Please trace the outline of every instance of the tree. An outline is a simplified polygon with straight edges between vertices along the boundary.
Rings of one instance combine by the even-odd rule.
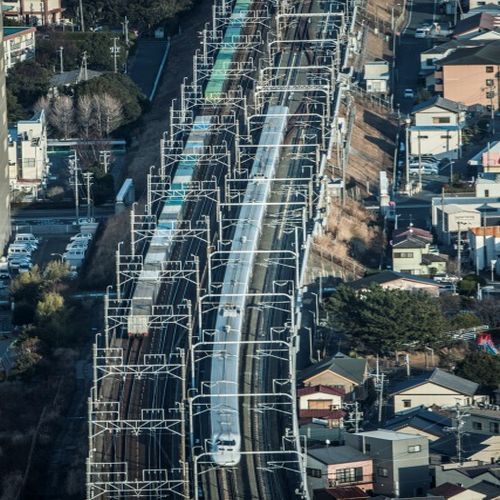
[[[69,138],[74,135],[77,129],[75,119],[75,115],[74,102],[72,98],[64,95],[60,95],[53,100],[50,110],[49,119],[51,125],[59,131],[65,139]]]
[[[36,366],[42,359],[42,355],[41,353],[42,349],[40,340],[35,337],[28,337],[21,341],[17,347],[16,372],[25,374],[32,372]]]
[[[95,117],[93,112],[93,108],[92,99],[89,95],[83,95],[78,98],[77,111],[78,123],[80,131],[84,138],[88,139],[93,135],[95,128]]]
[[[10,88],[6,88],[6,98],[8,114],[8,121],[14,123],[18,121],[27,117],[27,113],[19,103],[16,95],[12,92]]]
[[[123,109],[120,101],[109,94],[106,93],[100,96],[102,103],[101,108],[103,112],[105,136],[109,136],[111,132],[120,126],[123,120]]]
[[[484,390],[492,391],[497,388],[500,380],[500,356],[491,355],[481,351],[473,351],[468,353],[464,359],[458,362],[455,371],[457,375],[475,382],[479,384]]]
[[[36,304],[40,297],[42,286],[42,276],[39,267],[35,265],[31,270],[25,273],[20,273],[12,280],[10,288],[15,301],[24,301],[31,304]]]
[[[412,293],[403,290],[391,289],[386,290],[378,286],[373,286],[361,293],[346,285],[341,285],[331,298],[327,307],[332,313],[331,317],[332,327],[341,329],[353,342],[356,346],[385,354],[408,347],[420,348],[427,345],[436,345],[443,339],[446,328],[446,321],[435,299],[425,292]]]
[[[36,317],[38,322],[41,323],[46,322],[62,312],[64,308],[64,298],[59,293],[53,292],[47,292],[38,303],[36,309]]]
[[[43,274],[43,278],[52,286],[57,283],[69,277],[70,270],[69,265],[65,262],[58,260],[53,260],[48,262],[44,269]]]
[[[473,296],[477,293],[478,285],[484,285],[485,283],[484,279],[481,277],[473,274],[465,276],[459,283],[458,281],[457,290],[459,294],[469,296]]]

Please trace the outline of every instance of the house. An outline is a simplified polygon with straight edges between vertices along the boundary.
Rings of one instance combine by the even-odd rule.
[[[450,483],[445,483],[435,488],[429,490],[428,495],[442,497],[447,500],[481,500],[485,498],[485,495],[481,494],[460,486]]]
[[[379,429],[374,431],[346,434],[345,439],[347,445],[357,449],[373,459],[374,477],[374,493],[399,497],[408,497],[425,495],[430,485],[428,441],[425,437],[412,434],[397,432],[389,430]]]
[[[467,411],[470,416],[466,419],[465,419],[463,428],[465,432],[473,432],[477,434],[482,434],[488,436],[500,436],[500,409],[472,408]]]
[[[299,421],[299,435],[306,439],[307,447],[312,447],[320,445],[323,446],[327,443],[333,445],[341,445],[343,442],[343,428],[339,425],[335,426],[331,426],[328,420],[321,418],[301,418]]]
[[[486,270],[490,270],[492,265],[495,267],[500,256],[500,226],[488,226],[472,227],[468,229],[469,252],[470,263],[476,271]]]
[[[82,68],[55,74],[50,81],[49,92],[49,96],[54,97],[58,97],[60,88],[64,88],[68,89],[83,81],[91,80],[104,74],[104,72],[91,70],[89,69]]]
[[[61,0],[41,0],[37,1],[27,0],[3,0],[4,11],[4,15],[8,18],[31,25],[42,26],[40,25],[60,24],[63,10],[61,6]]]
[[[478,171],[482,171],[484,173],[490,173],[495,174],[500,173],[500,141],[492,141],[492,142],[469,160],[468,163],[469,165],[478,167]]]
[[[500,486],[500,465],[496,464],[481,465],[467,462],[463,464],[456,463],[444,464],[435,466],[433,471],[435,479],[436,486],[446,483],[458,484],[465,488],[473,489],[483,481],[496,486]]]
[[[476,197],[486,198],[493,197],[500,197],[500,174],[494,173],[480,173],[476,179],[474,186],[475,190]]]
[[[469,0],[469,10],[461,15],[461,19],[465,19],[472,16],[477,14],[483,12],[489,13],[495,15],[500,15],[500,0]]]
[[[449,433],[449,429],[452,425],[451,419],[423,406],[413,408],[399,412],[390,419],[387,420],[384,426],[385,429],[401,432],[420,435],[426,437],[430,442],[435,441],[445,436]]]
[[[351,394],[357,387],[362,386],[366,382],[368,375],[368,365],[366,360],[362,358],[352,358],[338,352],[336,355],[321,362],[313,365],[302,371],[300,375],[300,379],[304,386],[315,386],[319,385],[332,387],[340,390],[347,394]]]
[[[469,106],[479,105],[485,108],[492,106],[494,110],[498,109],[498,80],[497,75],[499,71],[500,59],[500,39],[488,41],[483,46],[458,48],[449,55],[436,63],[438,67],[434,76],[435,80],[434,91],[441,94],[447,99]]]
[[[370,496],[360,488],[356,486],[345,486],[347,487],[342,487],[319,489],[313,491],[313,500],[368,500]]]
[[[410,151],[412,155],[424,154],[453,159],[461,157],[462,145],[462,131],[466,124],[466,109],[463,105],[438,96],[437,96],[416,105],[412,110],[413,124],[409,129],[409,135]]]
[[[373,490],[373,460],[368,456],[350,446],[329,446],[318,448],[311,448],[307,450],[307,466],[306,470],[308,478],[308,487],[310,491],[317,489],[344,486],[356,486],[366,492]]]
[[[441,285],[435,281],[430,279],[408,274],[391,271],[382,271],[354,281],[348,284],[353,288],[359,290],[367,290],[373,285],[378,285],[385,289],[398,289],[413,292],[424,291],[435,296],[440,296]]]
[[[394,412],[397,413],[403,410],[422,406],[453,407],[457,405],[469,405],[475,402],[483,402],[488,400],[487,396],[477,395],[478,384],[447,372],[437,368],[432,371],[419,376],[411,377],[394,387],[391,393],[394,405]]]
[[[482,33],[491,31],[500,26],[500,19],[497,19],[497,16],[488,12],[483,12],[474,12],[460,20],[456,25],[453,32],[453,36],[456,38],[468,38]]]
[[[3,42],[5,66],[7,72],[12,67],[17,63],[35,58],[36,35],[36,27],[31,27],[5,26],[3,29]]]
[[[487,436],[471,432],[467,433],[463,433],[461,437],[461,459],[468,462],[473,462],[479,465],[494,463],[500,458],[500,436]],[[441,438],[430,443],[430,451],[433,463],[446,463],[459,461],[457,450],[458,448],[456,433],[450,432]]]
[[[392,267],[394,272],[417,275],[431,275],[446,272],[447,262],[447,256],[439,254],[431,244],[427,235],[423,236],[421,231],[415,231],[413,227],[407,231],[394,237],[392,247]]]
[[[11,190],[19,190],[36,194],[43,182],[48,172],[47,137],[47,125],[44,111],[42,110],[34,115],[31,119],[18,121],[16,127],[9,129],[8,144],[9,173]]]
[[[379,61],[373,61],[367,62],[364,66],[364,78],[367,92],[372,93],[386,94],[389,93],[389,89],[390,71],[389,62],[381,60]]]
[[[316,386],[311,386],[300,388],[298,389],[297,393],[299,400],[299,412],[305,410],[326,410],[328,411],[341,409],[344,395],[344,391],[333,387],[320,385]]]

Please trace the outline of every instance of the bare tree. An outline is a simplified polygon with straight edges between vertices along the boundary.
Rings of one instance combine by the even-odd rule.
[[[35,103],[34,107],[34,111],[36,112],[45,111],[45,114],[48,115],[50,110],[51,104],[50,100],[45,96],[43,96]]]
[[[106,93],[104,94],[94,95],[92,98],[93,113],[96,121],[96,129],[97,135],[101,138],[107,136],[121,124],[123,120],[123,107],[119,100]]]
[[[52,126],[56,128],[61,133],[65,139],[71,137],[77,130],[75,118],[75,112],[73,99],[70,97],[62,95],[64,96],[59,96],[53,100],[49,116],[49,120]]]
[[[86,95],[84,95],[79,97],[77,106],[78,114],[78,122],[79,128],[84,138],[88,139],[95,133],[96,119],[94,115],[94,111],[92,98]]]

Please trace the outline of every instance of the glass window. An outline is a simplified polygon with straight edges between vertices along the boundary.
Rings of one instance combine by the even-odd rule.
[[[433,124],[449,124],[450,122],[450,117],[433,117],[432,120]]]
[[[482,423],[480,422],[473,421],[472,424],[472,428],[475,430],[482,430]]]
[[[395,252],[394,254],[394,258],[413,258],[413,252]]]
[[[377,469],[377,473],[379,477],[388,477],[388,469],[383,467],[378,467]]]
[[[336,478],[335,478],[338,483],[349,483],[362,481],[363,477],[363,471],[362,467],[355,467],[357,468],[338,469],[336,472]]]
[[[490,422],[489,426],[490,430],[491,433],[498,434],[499,432],[499,428],[500,424],[497,422]]]
[[[404,400],[402,401],[403,403],[403,407],[406,408],[410,408],[411,406],[411,400]]]
[[[493,73],[494,71],[494,67],[492,66],[486,66],[486,72],[489,73]]]
[[[310,468],[306,468],[307,475],[311,477],[317,478],[321,478],[322,474],[321,473],[321,469]]]
[[[416,453],[420,452],[422,448],[421,445],[410,445],[412,446],[408,446],[408,453]]]

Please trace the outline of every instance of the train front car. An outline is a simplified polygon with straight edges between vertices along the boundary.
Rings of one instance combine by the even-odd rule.
[[[214,354],[212,359],[211,378],[212,395],[211,402],[211,449],[213,461],[220,466],[233,466],[238,464],[241,458],[241,439],[239,405],[239,350],[245,318],[246,295],[249,291],[254,263],[255,252],[258,248],[261,230],[266,210],[266,203],[270,194],[270,179],[274,178],[279,156],[279,146],[283,140],[286,128],[288,108],[281,106],[274,106],[269,108],[268,116],[264,123],[259,143],[249,176],[249,180],[244,197],[244,201],[232,240],[231,250],[225,272],[215,329]]]

